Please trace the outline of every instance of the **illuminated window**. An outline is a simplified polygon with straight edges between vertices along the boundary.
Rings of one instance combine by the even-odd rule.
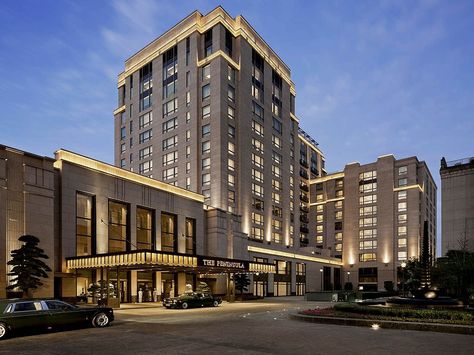
[[[376,217],[372,217],[370,218],[363,218],[359,219],[359,227],[368,227],[375,226],[377,223],[377,219]]]
[[[399,261],[403,261],[407,260],[407,251],[399,251],[398,254],[398,259]]]
[[[407,203],[405,202],[399,202],[398,205],[398,212],[403,212],[407,211]]]
[[[186,245],[185,253],[188,254],[194,255],[196,252],[196,235],[195,231],[196,229],[195,224],[196,226],[196,222],[195,220],[190,218],[186,218],[185,226],[186,232],[186,241],[185,245]]]
[[[153,246],[154,242],[153,233],[154,230],[153,225],[154,218],[153,217],[153,211],[143,208],[137,207],[136,212],[136,225],[137,249],[153,250]]]
[[[377,177],[377,171],[373,170],[375,171],[370,171],[364,172],[359,174],[359,180],[362,181],[366,181],[375,180]]]
[[[336,211],[335,215],[335,219],[338,220],[342,219],[343,217],[343,212],[341,211]]]
[[[342,232],[339,232],[335,233],[335,240],[338,241],[342,241],[343,239],[343,234]]]
[[[235,161],[233,159],[229,158],[228,159],[228,168],[230,171],[234,171],[235,169]]]
[[[316,197],[316,201],[323,201],[324,197],[324,195],[322,194],[317,194]]]
[[[377,240],[370,240],[366,241],[363,241],[359,242],[359,248],[360,250],[375,249],[377,248]]]
[[[405,238],[401,238],[399,239],[398,240],[398,248],[403,248],[407,247],[407,239]]]
[[[264,144],[260,140],[253,138],[252,139],[252,145],[254,149],[261,153],[265,152],[264,151]]]
[[[375,182],[371,183],[367,183],[360,185],[359,186],[359,192],[364,193],[368,193],[377,191],[377,183]]]
[[[322,223],[324,219],[322,214],[318,214],[316,217],[317,224],[318,223]]]
[[[256,227],[252,227],[251,232],[251,238],[258,240],[263,240],[264,236],[264,232],[263,228]]]
[[[235,109],[233,107],[229,106],[228,107],[228,118],[231,119],[235,119]]]
[[[374,195],[367,195],[359,197],[359,204],[369,204],[376,203],[377,201],[377,195],[373,194]]]
[[[263,168],[264,164],[264,158],[256,154],[252,153],[252,163],[256,166],[260,168]]]
[[[95,197],[78,193],[77,192],[76,199],[76,256],[83,256],[96,254],[95,253]]]
[[[398,200],[405,200],[407,197],[407,191],[399,191],[398,194]]]
[[[281,148],[281,138],[275,135],[272,135],[272,144],[277,148]]]
[[[359,254],[359,261],[361,262],[365,262],[376,261],[377,259],[376,254],[374,253],[361,253],[363,254]]]
[[[403,224],[401,223],[406,223],[407,221],[407,214],[399,214],[397,218],[398,219],[398,223]]]
[[[374,206],[360,207],[359,210],[359,215],[362,216],[373,215],[377,213],[377,207],[375,204]]]
[[[316,228],[316,232],[319,233],[323,233],[324,229],[324,226],[322,225],[317,225]]]
[[[164,213],[161,213],[161,250],[167,252],[174,252],[177,247],[177,220],[176,216]]]
[[[264,136],[264,130],[263,125],[262,125],[255,121],[252,121],[252,130],[257,134],[262,137]]]
[[[276,192],[272,192],[272,202],[275,203],[279,204],[281,201],[281,196],[280,194]]]
[[[335,208],[339,209],[343,208],[343,201],[339,200],[341,201],[336,201],[334,205],[335,207]]]
[[[263,173],[261,171],[254,169],[252,169],[252,177],[255,181],[264,183],[263,182]]]
[[[228,153],[232,155],[236,154],[235,153],[235,144],[231,142],[228,142]]]
[[[336,243],[335,246],[335,251],[340,252],[342,252],[342,243]]]
[[[318,205],[316,205],[316,210],[319,214],[319,212],[323,212],[324,210],[324,205],[322,204]]]
[[[129,242],[129,234],[128,205],[112,201],[109,201],[109,206],[108,241],[108,252],[117,252],[126,251],[130,249]]]
[[[257,196],[259,197],[263,197],[264,193],[264,189],[263,186],[257,185],[259,184],[252,183],[252,193]]]
[[[264,224],[264,218],[262,214],[254,212],[252,212],[252,223],[263,226]]]
[[[377,236],[377,229],[365,229],[359,231],[359,238],[361,239],[365,239],[376,238]]]
[[[405,226],[399,226],[398,229],[398,236],[403,236],[407,235],[407,227]]]
[[[232,187],[235,185],[235,179],[234,175],[230,174],[228,174],[228,185]]]

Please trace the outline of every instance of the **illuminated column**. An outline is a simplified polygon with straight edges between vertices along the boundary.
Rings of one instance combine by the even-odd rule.
[[[137,271],[133,270],[130,273],[130,284],[131,298],[131,302],[133,303],[138,301],[137,298]]]
[[[155,272],[155,286],[158,297],[158,298],[161,302],[161,298],[160,298],[163,291],[162,288],[162,273],[160,272]]]
[[[186,280],[186,275],[184,272],[180,272],[179,274],[178,272],[177,283],[177,294],[179,295],[184,293],[185,292]]]

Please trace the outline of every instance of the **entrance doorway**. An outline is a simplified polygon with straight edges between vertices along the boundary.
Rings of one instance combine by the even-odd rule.
[[[267,282],[263,281],[254,281],[253,290],[254,297],[255,296],[262,297],[266,297],[268,288],[267,286]]]

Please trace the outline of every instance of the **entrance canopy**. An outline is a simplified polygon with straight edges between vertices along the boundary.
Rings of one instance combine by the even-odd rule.
[[[192,255],[177,253],[170,253],[158,251],[142,250],[101,254],[93,256],[83,256],[66,258],[67,268],[70,270],[85,269],[114,268],[137,270],[149,269],[151,271],[176,271],[213,274],[214,273],[275,273],[276,269],[275,265],[267,263],[253,262],[246,260],[230,259],[206,256]]]

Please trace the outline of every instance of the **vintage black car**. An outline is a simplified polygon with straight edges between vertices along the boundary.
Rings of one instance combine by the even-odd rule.
[[[174,298],[167,298],[163,300],[163,306],[167,308],[178,308],[185,309],[195,307],[202,307],[211,306],[218,307],[222,302],[221,297],[216,297],[209,293],[191,292],[193,293],[187,293]]]
[[[104,327],[110,324],[114,319],[113,309],[104,307],[96,308],[80,308],[62,301],[57,300],[39,299],[32,300],[16,299],[10,300],[0,300],[0,339],[5,338],[10,332],[27,328],[39,329],[43,328],[46,329],[88,324],[94,327]]]

